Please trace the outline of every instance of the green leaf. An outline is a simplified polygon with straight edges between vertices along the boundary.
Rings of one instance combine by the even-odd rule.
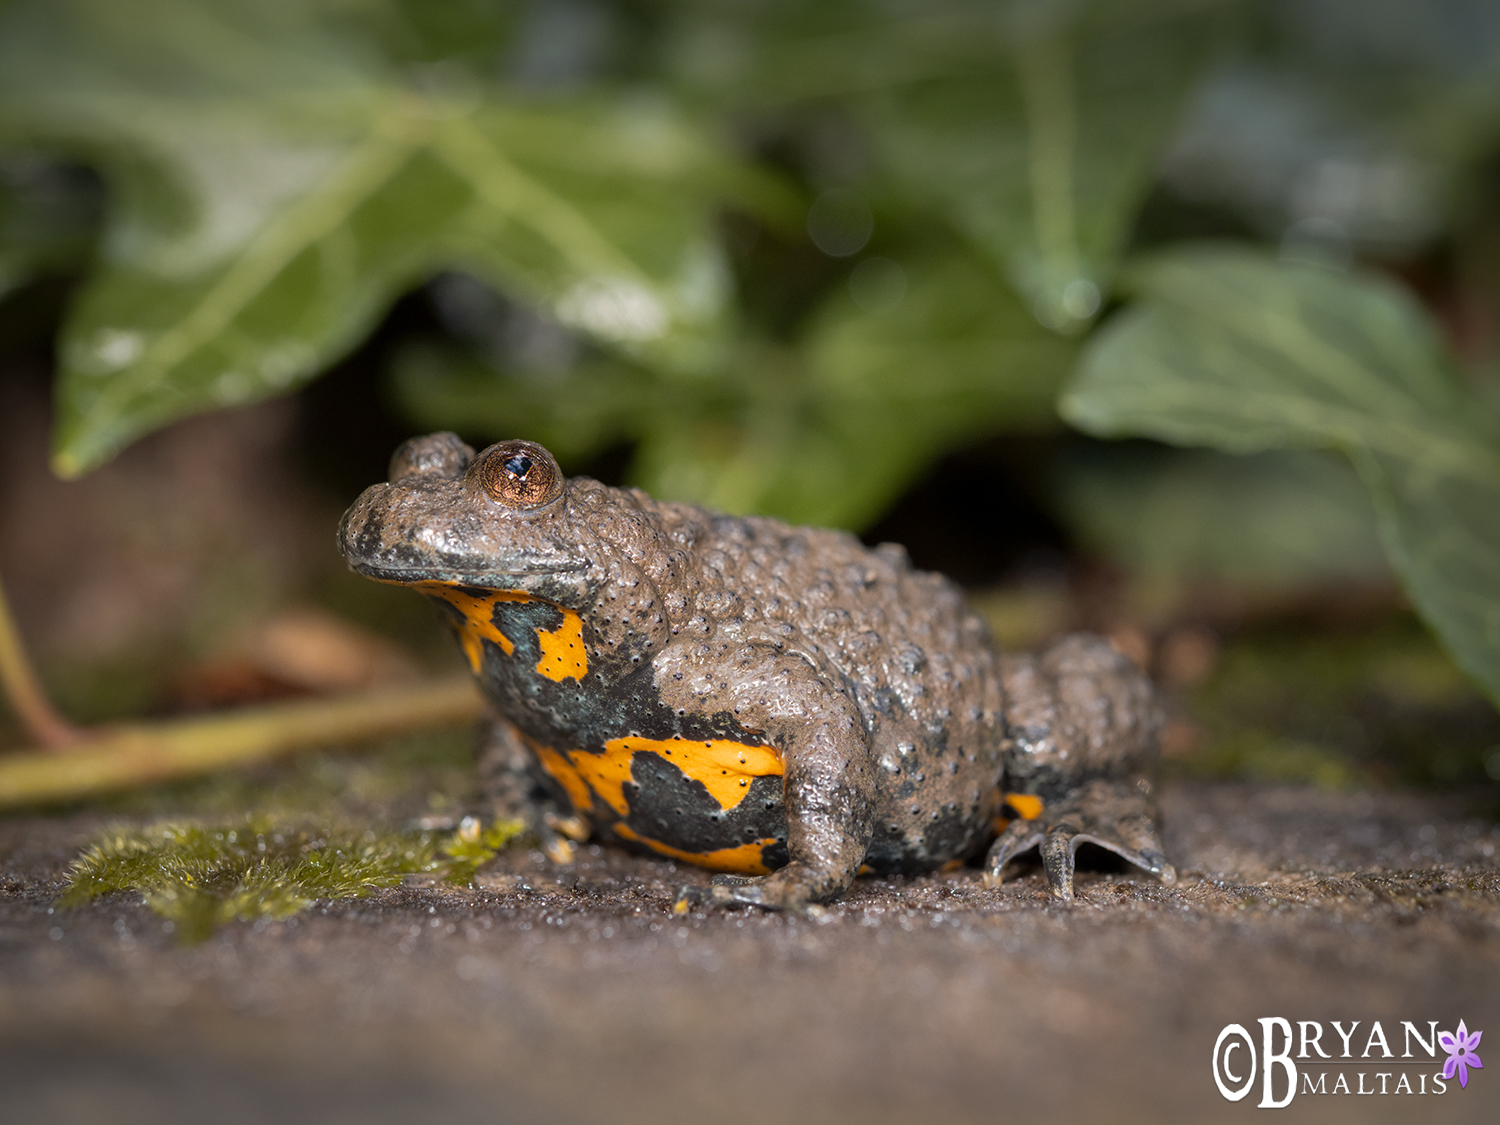
[[[1102,435],[1138,434],[1184,445],[1208,445],[1235,453],[1290,447],[1332,447],[1348,453],[1374,496],[1385,550],[1417,607],[1468,672],[1500,700],[1500,434],[1494,419],[1455,380],[1432,324],[1406,292],[1384,279],[1283,263],[1246,251],[1198,247],[1169,254],[1140,269],[1133,278],[1142,302],[1115,319],[1092,341],[1060,406],[1064,417],[1086,431]]]
[[[69,476],[99,464],[136,435],[185,414],[278,394],[304,381],[360,340],[396,295],[445,266],[469,269],[498,287],[549,308],[565,323],[642,362],[687,369],[717,362],[728,282],[710,226],[716,200],[764,191],[695,126],[664,102],[625,96],[525,103],[501,100],[458,66],[399,69],[314,4],[148,0],[125,11],[105,0],[15,4],[0,14],[0,130],[82,156],[100,167],[115,194],[101,265],[79,296],[64,332],[55,466]]]
[[[1196,80],[1222,40],[1227,4],[1157,0],[1094,0],[1071,4],[1013,4],[991,14],[973,32],[991,47],[992,59],[957,58],[950,72],[895,87],[874,101],[875,142],[912,196],[937,204],[982,248],[1004,266],[1043,324],[1074,332],[1091,321],[1110,285],[1117,257],[1154,173],[1156,158]]]
[[[878,259],[860,263],[847,285],[814,321],[804,343],[809,377],[822,399],[843,460],[835,477],[802,473],[785,485],[786,505],[815,523],[830,506],[829,488],[844,490],[839,525],[858,527],[874,520],[924,466],[942,451],[998,431],[1045,430],[1056,426],[1054,395],[1075,356],[1074,345],[1041,328],[989,261],[957,251],[908,259],[896,265],[905,282],[904,296],[896,300],[861,281]]]
[[[773,111],[796,107],[812,120],[829,119],[807,143],[815,179],[884,194],[893,178],[906,201],[936,210],[1000,265],[1045,324],[1069,333],[1087,326],[1099,308],[1131,224],[1155,174],[1157,158],[1197,80],[1231,31],[1237,0],[939,0],[899,6],[850,0],[825,0],[817,4],[781,2],[706,7],[683,20],[668,56],[675,73],[699,96]],[[863,126],[864,137],[839,139],[830,102]]]
[[[1175,138],[1163,174],[1171,193],[1199,208],[1228,209],[1264,236],[1334,253],[1388,261],[1409,259],[1452,224],[1469,221],[1475,181],[1500,129],[1500,8],[1470,0],[1371,3],[1367,0],[1320,0],[1282,6],[1243,43],[1232,66],[1222,68],[1207,81]],[[1340,190],[1345,183],[1385,184],[1384,190]]]
[[[1130,446],[1095,448],[1062,464],[1058,493],[1064,514],[1090,548],[1120,562],[1145,581],[1171,588],[1200,580],[1260,592],[1279,592],[1335,583],[1376,582],[1389,577],[1370,499],[1358,476],[1343,459],[1319,452],[1279,451],[1236,457],[1207,451]]]
[[[718,406],[705,410],[683,435],[662,415],[641,441],[635,477],[649,490],[735,512],[762,512],[800,523],[862,528],[875,520],[935,455],[960,443],[1001,430],[1047,429],[1056,423],[1052,398],[1075,352],[1072,345],[1040,327],[988,262],[962,251],[904,260],[867,259],[819,310],[793,351],[747,352],[748,365],[737,372],[741,403],[730,417]],[[878,270],[875,284],[861,284],[871,266]]]
[[[870,260],[820,310],[795,348],[742,340],[733,363],[714,376],[668,376],[591,357],[567,371],[548,374],[498,370],[495,364],[426,347],[408,352],[397,364],[393,383],[399,405],[426,426],[452,428],[487,439],[523,435],[541,440],[567,461],[629,439],[637,444],[631,480],[657,497],[703,503],[722,510],[771,514],[797,522],[858,528],[874,520],[934,455],[954,444],[1002,429],[1043,428],[1056,424],[1053,401],[1075,346],[1040,327],[988,263],[964,252],[907,261]]]

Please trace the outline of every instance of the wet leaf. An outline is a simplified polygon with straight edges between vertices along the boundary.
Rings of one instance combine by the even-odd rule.
[[[1331,447],[1347,452],[1372,492],[1386,551],[1419,611],[1440,635],[1463,667],[1500,700],[1500,427],[1453,376],[1431,322],[1404,291],[1383,279],[1276,261],[1249,251],[1194,247],[1165,256],[1139,270],[1134,280],[1142,299],[1092,340],[1060,407],[1065,417],[1084,430],[1106,436],[1133,434],[1240,453],[1290,447]]]
[[[460,66],[399,67],[314,5],[160,0],[125,7],[97,0],[11,5],[0,17],[0,130],[91,160],[103,171],[114,197],[102,258],[65,325],[55,465],[70,476],[100,463],[136,435],[184,414],[278,394],[304,381],[360,340],[396,295],[445,266],[461,265],[625,354],[665,367],[695,367],[714,359],[728,286],[708,222],[716,199],[757,190],[702,132],[665,102],[620,96],[523,101],[502,98]]]

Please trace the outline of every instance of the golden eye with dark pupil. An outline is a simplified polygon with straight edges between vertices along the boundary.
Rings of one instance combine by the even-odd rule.
[[[523,509],[535,508],[551,502],[562,494],[563,477],[555,462],[543,447],[531,442],[510,441],[497,444],[482,452],[475,460],[470,470],[471,478],[496,500],[509,507]]]

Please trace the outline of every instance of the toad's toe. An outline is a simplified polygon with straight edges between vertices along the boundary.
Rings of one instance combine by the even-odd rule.
[[[1064,901],[1072,900],[1076,849],[1083,843],[1092,843],[1104,847],[1159,878],[1167,886],[1176,882],[1175,868],[1166,860],[1160,842],[1154,806],[1148,787],[1133,779],[1095,779],[1057,801],[1047,803],[1036,818],[1016,820],[1007,825],[990,849],[985,866],[985,882],[991,886],[999,885],[1005,864],[1018,855],[1038,845],[1053,896]]]

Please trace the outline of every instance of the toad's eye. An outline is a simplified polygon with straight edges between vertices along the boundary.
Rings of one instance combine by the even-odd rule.
[[[470,478],[496,500],[509,507],[520,509],[532,509],[549,503],[561,496],[563,477],[555,461],[545,449],[535,443],[516,440],[499,443],[482,452],[474,461],[469,471]]]

